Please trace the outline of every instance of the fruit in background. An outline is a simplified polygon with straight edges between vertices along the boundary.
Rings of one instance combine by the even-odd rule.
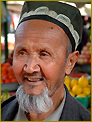
[[[6,63],[4,63],[5,68],[6,67],[10,67],[10,65],[7,61]]]
[[[79,54],[79,58],[77,62],[79,64],[91,64],[91,44],[92,43],[88,42],[87,43],[83,48],[80,55]]]
[[[86,95],[84,94],[80,94],[75,97],[86,97]]]
[[[83,59],[79,58],[77,61],[78,64],[84,64],[84,63]]]
[[[65,83],[69,91],[70,91],[70,86],[71,82],[68,76],[66,76],[65,79],[64,83]]]
[[[2,63],[1,66],[1,82],[4,83],[13,83],[17,82],[16,78],[14,74],[13,67],[9,64],[11,63],[5,62],[7,63]]]
[[[87,95],[86,96],[90,95],[91,91],[92,90],[88,87],[84,87],[86,88],[83,88],[83,94]]]
[[[4,81],[1,77],[1,83],[4,83]]]
[[[90,88],[90,93],[91,91],[91,85],[86,86]]]
[[[70,92],[71,96],[75,97],[75,95],[71,90]]]
[[[88,49],[87,45],[86,47],[85,45],[83,48],[84,51],[87,51]]]
[[[17,81],[14,77],[12,80],[11,78],[11,83],[13,83],[17,82]]]
[[[69,85],[70,87],[71,81],[67,75],[65,78],[65,82],[64,83]]]
[[[5,90],[3,94],[1,96],[1,101],[5,101],[7,99],[11,97],[11,95],[8,90]]]
[[[70,87],[67,83],[66,85],[67,87],[70,92]]]
[[[75,95],[81,94],[82,92],[82,87],[79,85],[75,85],[74,87],[73,85],[72,92],[76,94]]]
[[[80,77],[82,78],[79,78],[78,83],[80,86],[84,88],[85,87],[89,85],[89,83],[88,79],[84,76]]]
[[[71,84],[71,88],[73,88],[73,86],[78,84],[78,81],[76,79],[72,79]]]
[[[86,97],[90,95],[91,93],[91,85],[89,85],[89,80],[84,76],[79,77],[81,78],[74,78],[67,76],[66,75],[64,83],[67,87],[70,93],[73,97]]]
[[[86,46],[89,47],[91,46],[91,43],[89,42],[87,42]]]

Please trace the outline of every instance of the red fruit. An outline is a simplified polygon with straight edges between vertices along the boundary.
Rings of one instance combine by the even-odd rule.
[[[9,72],[12,72],[13,71],[13,67],[11,66],[7,68],[8,73]]]
[[[15,79],[11,79],[12,84],[13,83],[17,82],[17,80]]]
[[[89,54],[86,56],[88,60],[91,59],[91,55]]]
[[[1,74],[3,75],[7,75],[7,71],[2,71]]]
[[[88,49],[86,52],[86,55],[91,54],[91,53]]]
[[[86,58],[86,55],[81,54],[79,57],[79,58],[84,59]]]
[[[14,72],[8,72],[8,75],[14,75]]]
[[[1,69],[4,65],[4,63],[1,63]]]
[[[89,62],[87,61],[89,60],[85,59],[83,60],[84,64],[87,64]]]
[[[86,53],[86,51],[82,50],[81,53],[83,55],[87,54]]]
[[[91,64],[91,59],[87,62],[90,64]]]
[[[86,46],[89,47],[91,47],[91,43],[89,42],[87,42]]]
[[[7,78],[5,81],[5,83],[11,83],[11,80]]]
[[[8,79],[8,75],[3,75],[3,77],[5,80]]]
[[[5,67],[4,64],[1,68],[1,73],[3,71],[7,71],[7,67]]]
[[[3,78],[3,74],[1,74],[1,80]]]
[[[83,48],[84,51],[87,51],[88,49],[87,45],[86,47],[85,45]]]
[[[1,79],[1,83],[4,83],[4,81],[5,80]]]
[[[4,65],[6,67],[10,67],[10,65],[7,61]]]

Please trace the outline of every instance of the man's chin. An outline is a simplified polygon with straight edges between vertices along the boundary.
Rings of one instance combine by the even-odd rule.
[[[27,95],[33,94],[32,95],[38,96],[45,90],[46,90],[47,87],[45,82],[40,82],[34,83],[24,82],[23,87],[24,90]]]
[[[27,89],[24,85],[24,90],[27,95],[32,95],[37,96],[41,95],[41,94],[45,89],[46,91],[46,88],[42,89],[37,87],[38,86],[31,86],[28,88]]]

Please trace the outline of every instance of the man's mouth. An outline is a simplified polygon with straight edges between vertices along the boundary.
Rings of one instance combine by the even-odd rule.
[[[29,82],[38,82],[44,80],[43,78],[32,78],[24,77],[24,80],[27,80]]]

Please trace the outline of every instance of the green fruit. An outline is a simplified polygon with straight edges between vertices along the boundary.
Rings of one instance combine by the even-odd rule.
[[[11,96],[8,90],[5,90],[3,94],[1,96],[1,101],[5,101],[7,99],[11,97]]]

